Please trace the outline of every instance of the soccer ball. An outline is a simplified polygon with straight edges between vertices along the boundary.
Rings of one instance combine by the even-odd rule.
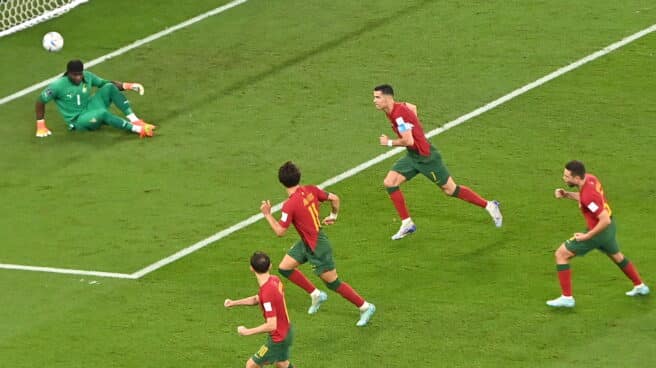
[[[62,36],[57,32],[49,32],[44,35],[42,42],[44,49],[50,52],[57,52],[62,49],[64,44],[64,40]]]

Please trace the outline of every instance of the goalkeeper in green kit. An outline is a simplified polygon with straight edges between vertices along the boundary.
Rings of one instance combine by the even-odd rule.
[[[89,131],[98,129],[104,124],[135,133],[142,137],[152,137],[156,126],[146,123],[135,115],[130,106],[129,102],[121,91],[132,90],[144,95],[144,87],[138,83],[125,83],[105,80],[88,71],[84,71],[84,64],[79,60],[70,60],[67,65],[66,73],[48,86],[40,95],[36,102],[35,108],[36,116],[36,137],[46,137],[52,134],[45,122],[45,104],[54,100],[61,115],[68,125],[69,130]],[[112,102],[125,114],[127,119],[112,114],[109,109]],[[93,86],[98,88],[95,94],[91,94]]]

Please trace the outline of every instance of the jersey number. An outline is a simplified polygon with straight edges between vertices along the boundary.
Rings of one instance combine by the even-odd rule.
[[[77,105],[80,106],[81,104],[81,99],[79,93],[77,96]]]
[[[319,212],[315,203],[311,202],[307,208],[313,220],[315,227],[316,230],[319,230],[320,226],[319,216]]]

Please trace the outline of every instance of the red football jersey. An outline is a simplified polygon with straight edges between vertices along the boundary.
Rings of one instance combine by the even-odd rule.
[[[586,221],[589,230],[595,227],[599,221],[598,217],[605,209],[609,215],[612,215],[612,211],[605,197],[602,185],[594,175],[586,173],[584,182],[580,190],[579,206]]]
[[[265,319],[273,317],[277,317],[277,328],[270,332],[271,337],[274,342],[282,342],[286,337],[290,328],[290,322],[286,306],[284,294],[284,288],[282,283],[278,277],[272,275],[260,288],[258,293],[259,303]]]
[[[431,144],[426,137],[422,126],[416,114],[402,102],[395,104],[390,114],[386,114],[391,123],[392,128],[399,138],[401,138],[401,133],[411,130],[414,141],[413,145],[406,148],[415,151],[424,156],[429,156]]]
[[[279,224],[287,229],[292,223],[305,243],[314,251],[317,243],[319,230],[321,227],[319,216],[319,203],[328,200],[328,193],[317,187],[312,185],[300,186],[294,193],[290,195],[287,201],[283,204],[281,216]]]

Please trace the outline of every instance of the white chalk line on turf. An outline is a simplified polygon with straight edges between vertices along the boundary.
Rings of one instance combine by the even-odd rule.
[[[221,13],[232,8],[247,2],[249,0],[235,0],[228,3],[189,19],[185,21],[144,38],[136,41],[130,44],[105,55],[92,60],[85,63],[85,67],[89,68],[102,63],[110,59],[121,55],[158,39],[199,22],[207,18]],[[61,73],[53,77],[33,85],[0,99],[0,106],[45,87],[61,76]]]
[[[656,24],[655,24],[572,63],[553,72],[537,80],[515,90],[438,128],[432,130],[425,135],[429,138],[440,134],[488,111],[508,101],[548,82],[587,63],[603,56],[638,39],[656,31]],[[129,275],[104,272],[61,269],[44,267],[37,267],[10,265],[4,265],[0,264],[0,268],[10,268],[2,266],[14,266],[14,269],[75,274],[91,274],[95,276],[137,279],[178,260],[260,220],[264,217],[260,214],[256,214],[211,236],[141,269]],[[402,152],[404,148],[399,147],[388,151],[321,183],[319,186],[323,188],[333,185],[359,173],[364,170]],[[272,208],[272,212],[278,212],[283,204],[279,203]]]
[[[636,40],[646,35],[656,31],[656,24],[651,26],[572,63],[509,93],[438,128],[432,130],[425,135],[429,138],[438,135],[488,111],[512,99],[546,83],[585,64],[603,56]],[[251,217],[177,252],[172,255],[154,263],[132,274],[136,280],[152,272],[211,244],[264,218],[260,213]],[[403,151],[403,146],[388,151],[321,183],[319,187],[323,188],[333,185],[357,174],[372,166],[377,164]],[[279,203],[272,208],[272,212],[278,212],[283,205]]]
[[[85,63],[87,68],[100,64],[110,59],[121,55],[165,36],[199,22],[207,18],[221,13],[232,8],[247,2],[249,0],[235,0],[173,26],[139,40],[105,55]],[[91,271],[60,268],[10,264],[0,264],[0,269],[29,271],[91,276],[117,278],[130,279],[135,277],[130,274],[117,273],[98,271]],[[60,76],[61,74],[55,76],[0,99],[0,106],[45,87]]]
[[[0,264],[0,269],[17,270],[39,272],[54,273],[91,276],[113,278],[131,279],[135,278],[130,274],[116,273],[109,272],[80,270],[60,268],[46,267],[33,266],[10,264]]]

